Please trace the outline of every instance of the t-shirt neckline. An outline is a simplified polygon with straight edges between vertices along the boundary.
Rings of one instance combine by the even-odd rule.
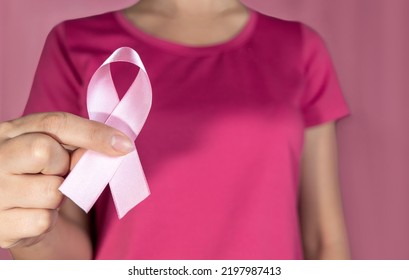
[[[209,45],[199,46],[192,46],[166,40],[147,33],[136,26],[123,14],[123,11],[118,11],[114,12],[114,17],[122,28],[132,35],[148,44],[166,51],[182,55],[197,55],[199,56],[213,54],[235,49],[245,44],[252,34],[255,28],[258,16],[255,10],[249,9],[249,16],[246,23],[238,33],[230,39],[224,42]]]

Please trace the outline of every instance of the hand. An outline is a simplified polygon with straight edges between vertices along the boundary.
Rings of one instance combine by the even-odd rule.
[[[39,242],[52,230],[57,220],[59,208],[63,200],[63,195],[58,189],[67,174],[83,152],[83,149],[89,149],[113,156],[122,156],[133,150],[133,143],[122,133],[115,129],[100,123],[78,117],[71,114],[58,112],[56,113],[41,113],[27,116],[11,121],[0,123],[0,247],[5,248],[30,246]],[[74,149],[80,148],[74,153],[70,152],[67,147]]]

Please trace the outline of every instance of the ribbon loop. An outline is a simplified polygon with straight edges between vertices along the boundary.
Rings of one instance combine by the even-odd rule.
[[[146,120],[150,110],[152,101],[152,93],[150,81],[143,64],[137,52],[127,47],[118,48],[96,71],[89,82],[87,93],[87,107],[90,119],[104,123],[121,131],[134,141],[138,136]],[[90,210],[108,183],[110,187],[119,219],[136,205],[147,197],[150,192],[136,148],[133,152],[121,157],[111,157],[92,151],[87,151],[73,169],[60,187],[60,191],[72,200],[86,212]],[[111,77],[110,64],[114,62],[127,62],[139,67],[139,73],[121,101],[120,101]]]

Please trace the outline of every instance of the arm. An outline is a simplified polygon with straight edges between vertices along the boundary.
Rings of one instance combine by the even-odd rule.
[[[349,259],[350,257],[346,230],[343,215],[340,190],[338,182],[337,163],[337,152],[335,123],[331,122],[306,129],[304,149],[302,159],[300,201],[300,218],[303,240],[305,259]]]

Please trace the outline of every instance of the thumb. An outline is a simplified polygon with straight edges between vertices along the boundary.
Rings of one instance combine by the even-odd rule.
[[[23,134],[37,132],[44,133],[52,137],[61,144],[81,148],[92,150],[112,156],[119,156],[124,155],[130,152],[134,149],[133,141],[124,134],[116,129],[101,123],[76,116],[68,113],[60,112],[54,112],[52,113],[40,113],[26,116],[9,122],[11,129],[7,132],[8,138],[13,138]]]

